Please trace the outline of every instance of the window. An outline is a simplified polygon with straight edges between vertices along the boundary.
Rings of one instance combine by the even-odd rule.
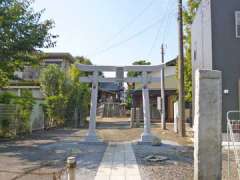
[[[235,19],[236,33],[236,38],[240,38],[240,11],[236,11],[235,14]]]

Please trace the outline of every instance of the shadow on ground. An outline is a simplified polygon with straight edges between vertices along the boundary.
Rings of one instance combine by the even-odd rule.
[[[0,178],[5,180],[13,178],[20,175],[24,177],[25,172],[31,173],[37,170],[41,174],[38,169],[42,169],[43,173],[57,171],[65,167],[67,156],[76,156],[78,161],[78,167],[82,167],[78,169],[78,174],[86,179],[91,179],[95,176],[97,169],[107,145],[105,144],[97,144],[99,145],[80,143],[79,139],[82,139],[83,134],[77,133],[79,130],[57,129],[48,131],[35,133],[31,136],[26,137],[22,139],[1,142],[0,147]]]

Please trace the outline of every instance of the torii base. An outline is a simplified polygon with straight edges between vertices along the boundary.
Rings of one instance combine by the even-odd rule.
[[[152,144],[153,140],[154,135],[153,137],[153,135],[149,133],[147,134],[148,133],[144,133],[141,135],[141,139],[137,142],[140,144]]]
[[[91,143],[102,143],[103,141],[97,137],[96,133],[88,133],[85,138],[84,141],[84,142]]]

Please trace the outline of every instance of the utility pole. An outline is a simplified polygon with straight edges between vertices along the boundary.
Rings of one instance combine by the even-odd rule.
[[[166,130],[164,129],[166,129],[166,124],[165,109],[165,82],[164,67],[161,70],[161,115],[162,129]],[[164,64],[164,57],[165,53],[164,49],[164,45],[162,43],[161,50],[161,54],[162,60],[161,58],[161,63]]]
[[[185,135],[185,110],[184,91],[184,58],[183,39],[183,19],[182,15],[183,9],[182,4],[182,0],[178,0],[178,10],[179,16],[178,14],[179,32],[179,47],[178,66],[178,70],[179,86],[178,84],[179,90],[179,127],[178,125],[179,129],[178,131],[180,136],[184,137]]]

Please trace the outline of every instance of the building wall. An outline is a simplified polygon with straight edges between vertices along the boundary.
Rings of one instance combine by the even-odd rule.
[[[191,43],[192,51],[192,81],[192,88],[193,86],[192,95],[192,100],[193,106],[192,105],[193,116],[194,114],[194,110],[195,82],[195,71],[198,69],[212,69],[212,30],[211,21],[212,23],[211,14],[211,5],[210,0],[202,0],[197,12],[191,28],[192,44]]]
[[[167,66],[165,69],[165,89],[170,90],[176,90],[177,88],[176,70],[176,66]],[[149,83],[148,87],[152,90],[157,89],[161,89],[161,87],[160,82],[156,82],[158,83]],[[150,76],[155,77],[160,77],[160,70],[159,72],[155,71],[157,72],[152,72],[150,75]],[[136,83],[135,87],[136,89],[140,89],[142,88],[142,84],[140,83]]]
[[[192,25],[192,55],[193,75],[195,71],[195,70],[200,68],[201,69],[212,69],[212,38],[211,17],[211,5],[210,0],[203,0],[198,10],[195,20]]]
[[[239,110],[239,90],[240,68],[240,39],[236,39],[235,22],[235,11],[240,9],[240,0],[203,0],[198,10],[196,17],[192,26],[192,53],[193,75],[193,83],[194,81],[194,73],[197,68],[204,69],[209,69],[218,70],[222,71],[223,83],[223,90],[229,90],[228,94],[223,94],[223,110],[222,114],[223,120],[223,130],[226,131],[226,115],[227,111],[232,110]]]
[[[212,0],[213,8],[213,32],[214,36],[213,47],[213,55],[214,53],[213,62],[214,69],[222,71],[223,81],[223,90],[228,89],[230,94],[223,94],[223,112],[222,116],[224,120],[223,123],[224,131],[226,126],[226,115],[227,111],[232,110],[240,110],[239,103],[239,90],[240,68],[240,39],[236,38],[235,19],[235,11],[240,10],[240,0],[233,0],[229,1],[223,0],[217,0],[217,2]]]
[[[25,66],[23,71],[18,71],[14,72],[14,75],[19,78],[23,80],[38,80],[40,75],[40,73],[43,67],[46,67],[47,65],[54,64],[59,65],[59,66],[65,73],[69,70],[71,63],[68,59],[60,58],[48,58],[43,60],[40,66],[36,67],[29,66]]]

